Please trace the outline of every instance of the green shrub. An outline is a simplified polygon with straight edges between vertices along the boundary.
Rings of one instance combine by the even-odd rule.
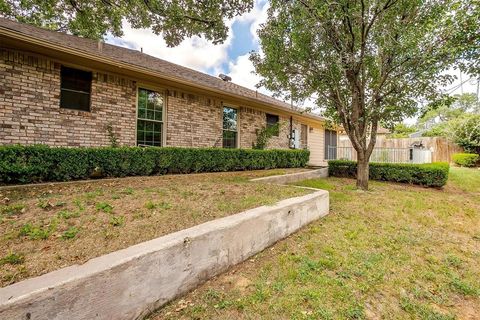
[[[134,147],[118,147],[78,148],[50,147],[42,145],[26,146],[10,145],[0,147],[0,183],[6,184],[19,183],[28,183],[52,181],[66,181],[90,178],[94,172],[100,172],[103,177],[139,176],[172,173],[210,172],[299,167],[304,167],[309,160],[309,152],[305,150],[261,150],[239,149],[203,148],[177,148],[167,147],[163,148],[153,147],[146,148]]]
[[[464,167],[474,167],[478,161],[479,161],[480,157],[478,154],[466,153],[456,153],[458,154],[453,154],[452,159],[455,164]]]
[[[430,187],[441,187],[446,184],[448,177],[449,167],[448,163],[440,163],[422,164],[408,164],[386,163],[370,163],[369,168],[369,178],[372,180],[389,181],[406,183],[422,185]],[[330,176],[343,177],[356,177],[357,165],[356,161],[334,160],[328,161],[328,170]]]

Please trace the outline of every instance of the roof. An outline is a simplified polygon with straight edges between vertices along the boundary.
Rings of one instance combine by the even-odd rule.
[[[101,42],[100,46],[98,41],[49,30],[22,23],[17,22],[4,18],[0,18],[0,35],[4,34],[2,30],[8,31],[16,36],[25,36],[33,41],[39,40],[43,43],[53,44],[57,47],[67,50],[86,53],[100,57],[107,58],[133,66],[141,67],[155,72],[160,77],[186,82],[192,86],[205,87],[233,95],[240,98],[244,98],[291,112],[300,113],[296,110],[292,109],[290,105],[284,102],[233,83],[224,81],[216,77],[160,59],[138,51]],[[306,116],[318,120],[324,120],[322,117],[312,114],[301,113]]]

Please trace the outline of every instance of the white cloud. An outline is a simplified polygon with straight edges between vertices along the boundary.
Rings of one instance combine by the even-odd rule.
[[[232,78],[232,82],[251,89],[256,90],[255,85],[258,84],[261,79],[262,78],[254,73],[254,67],[252,63],[249,59],[249,54],[244,54],[246,55],[239,56],[236,60],[229,63],[229,70],[228,75]],[[268,94],[266,90],[260,87],[259,92]]]
[[[228,49],[231,45],[235,35],[233,33],[231,27],[235,21],[243,22],[251,24],[250,31],[255,42],[257,40],[256,29],[260,23],[266,19],[266,10],[268,3],[264,0],[258,0],[251,12],[245,14],[230,20],[226,22],[230,30],[229,34],[224,43],[215,45],[204,39],[196,36],[186,39],[178,46],[171,48],[167,46],[161,35],[155,35],[148,29],[134,29],[127,23],[124,24],[124,35],[121,39],[115,38],[108,38],[107,42],[117,45],[124,46],[139,50],[142,48],[144,53],[187,67],[204,72],[213,70],[217,73],[227,73],[222,69],[222,65],[230,65],[231,59],[228,55]]]
[[[236,21],[250,23],[250,32],[256,44],[260,43],[257,33],[257,31],[262,23],[264,23],[267,19],[267,11],[270,6],[268,1],[262,0],[257,0],[254,7],[251,12],[238,17]]]
[[[143,52],[150,55],[184,66],[192,68],[196,70],[205,72],[209,69],[219,65],[228,59],[227,50],[231,43],[233,36],[231,33],[223,44],[215,45],[202,38],[196,36],[191,38],[186,39],[179,45],[173,48],[169,48],[162,37],[154,34],[148,29],[133,29],[128,24],[124,24],[124,36],[120,39],[113,38],[107,41],[117,45],[125,45],[125,42],[137,49],[143,48]]]

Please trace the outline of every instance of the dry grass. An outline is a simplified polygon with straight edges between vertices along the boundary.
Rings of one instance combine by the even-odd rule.
[[[274,203],[281,199],[308,193],[293,187],[281,187],[247,182],[249,178],[285,173],[299,170],[267,170],[263,171],[126,178],[105,181],[99,180],[85,183],[51,184],[23,188],[12,190],[0,189],[0,227],[0,285],[5,286],[29,277],[40,275],[56,269],[74,264],[81,264],[92,258],[204,222],[236,213],[246,209]]]
[[[389,183],[371,182],[372,191],[362,192],[355,190],[353,180],[333,178],[304,181],[301,185],[330,189],[331,214],[259,254],[252,259],[232,268],[229,272],[210,281],[184,297],[171,303],[154,315],[150,319],[425,319],[433,320],[450,319],[480,319],[480,170],[452,168],[449,184],[442,190]]]

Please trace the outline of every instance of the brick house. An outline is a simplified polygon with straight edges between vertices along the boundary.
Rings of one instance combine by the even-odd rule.
[[[325,138],[332,144],[336,144],[336,132],[326,130],[324,119],[316,115],[300,112],[283,102],[227,81],[147,55],[141,52],[83,38],[46,30],[0,18],[0,144],[47,144],[53,146],[108,146],[114,136],[121,145],[139,145],[204,147],[251,148],[261,128],[279,123],[278,134],[269,140],[268,148],[308,148],[311,152],[310,164],[323,166],[326,152]]]

